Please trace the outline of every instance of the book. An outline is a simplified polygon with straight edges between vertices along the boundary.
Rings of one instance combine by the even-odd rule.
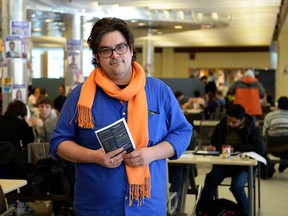
[[[99,142],[105,153],[107,153],[121,147],[123,147],[126,152],[129,153],[135,149],[135,144],[132,137],[125,119],[123,118],[122,118],[117,121],[103,128],[99,129],[95,131],[95,134]]]
[[[267,163],[266,159],[257,153],[252,151],[248,152],[245,152],[241,153],[240,157],[241,156],[243,158],[245,158],[245,156],[252,158],[266,165],[267,165]]]

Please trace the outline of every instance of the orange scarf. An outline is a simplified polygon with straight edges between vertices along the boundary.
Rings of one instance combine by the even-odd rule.
[[[144,90],[146,79],[145,73],[140,65],[136,62],[132,62],[133,74],[129,84],[123,89],[120,88],[107,78],[100,67],[95,68],[83,84],[78,102],[78,125],[82,128],[94,128],[94,121],[91,110],[96,93],[96,85],[100,86],[106,94],[121,101],[128,101],[128,119],[127,123],[137,149],[138,148],[147,147],[148,143],[148,110],[145,90]],[[129,187],[129,205],[132,205],[133,200],[137,200],[140,206],[144,201],[144,197],[150,198],[150,190],[151,186],[150,181],[150,173],[148,165],[141,167],[131,167],[126,165],[126,172],[128,177]]]

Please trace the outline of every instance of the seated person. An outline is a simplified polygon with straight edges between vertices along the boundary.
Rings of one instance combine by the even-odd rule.
[[[204,109],[205,119],[210,119],[211,114],[216,112],[219,111],[220,108],[218,103],[214,95],[212,94],[214,93],[209,92],[205,94],[206,104]]]
[[[56,118],[57,116],[54,109],[53,108],[53,101],[51,98],[43,96],[44,97],[39,98],[38,107],[39,112],[38,113],[34,113],[31,117],[31,124],[33,127],[34,137],[36,142],[40,141],[41,133],[41,128],[42,128],[45,121],[49,119]]]
[[[215,96],[220,108],[220,112],[224,111],[225,110],[226,102],[224,96],[223,98],[223,94],[222,91],[218,90],[217,89],[216,94]]]
[[[187,109],[190,104],[189,100],[191,99],[185,97],[182,91],[176,91],[175,90],[174,95],[176,98],[182,110],[183,109]]]
[[[26,147],[29,143],[34,141],[34,137],[32,128],[30,127],[30,123],[27,118],[27,109],[25,104],[21,101],[17,100],[9,103],[7,108],[4,114],[0,116],[0,141],[5,141],[9,142],[14,145],[16,149],[20,151],[21,149]]]
[[[245,109],[239,104],[233,104],[227,112],[227,116],[222,119],[220,123],[216,126],[211,139],[211,146],[208,146],[208,150],[221,151],[222,145],[225,144],[229,144],[236,151],[244,152],[253,151],[263,156],[265,151],[260,130],[255,124],[253,118],[245,113]],[[214,198],[217,187],[226,177],[232,177],[230,190],[233,194],[240,208],[244,215],[248,215],[248,200],[244,189],[248,176],[248,167],[235,166],[213,165],[211,172],[206,175],[204,186],[201,196],[196,209],[198,215],[204,215],[209,209]]]
[[[56,112],[57,116],[57,117],[49,119],[46,121],[44,123],[43,127],[41,127],[40,137],[40,141],[43,142],[49,142],[55,127],[58,119],[58,117],[65,102],[66,98],[66,96],[60,95],[59,96],[55,98],[54,103],[54,108]]]
[[[268,113],[265,117],[263,126],[262,131],[263,137],[265,137],[268,135],[272,137],[283,136],[287,136],[288,138],[288,98],[287,96],[283,96],[278,99],[278,109]],[[277,157],[280,157],[280,159],[288,160],[288,152],[279,152],[279,153],[272,154]],[[288,166],[288,165],[284,164],[280,164],[279,168],[279,172],[283,172]]]
[[[185,109],[201,109],[205,107],[205,99],[202,97],[200,97],[200,93],[199,90],[195,90],[194,92],[194,96],[193,98],[185,97],[183,93],[184,92],[178,91],[174,92],[174,94],[177,99],[182,110]]]
[[[195,90],[194,93],[194,97],[191,99],[193,104],[193,108],[196,109],[200,109],[205,107],[205,101],[204,97],[201,97],[200,94],[199,90]]]

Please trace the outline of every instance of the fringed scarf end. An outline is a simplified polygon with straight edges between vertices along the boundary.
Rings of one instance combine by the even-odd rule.
[[[150,190],[151,186],[150,178],[145,178],[145,182],[143,185],[139,185],[135,184],[129,185],[129,206],[132,206],[134,200],[138,201],[138,206],[142,206],[144,202],[145,197],[147,198],[151,198]]]
[[[94,126],[94,120],[92,114],[91,108],[86,107],[81,105],[78,105],[78,123],[79,127],[84,128],[93,128]]]

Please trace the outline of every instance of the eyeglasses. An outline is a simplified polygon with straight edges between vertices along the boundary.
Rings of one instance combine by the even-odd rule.
[[[125,54],[128,50],[128,45],[126,44],[120,44],[113,49],[111,48],[104,48],[98,51],[99,54],[104,58],[109,58],[113,55],[113,51],[114,51],[119,55]]]

